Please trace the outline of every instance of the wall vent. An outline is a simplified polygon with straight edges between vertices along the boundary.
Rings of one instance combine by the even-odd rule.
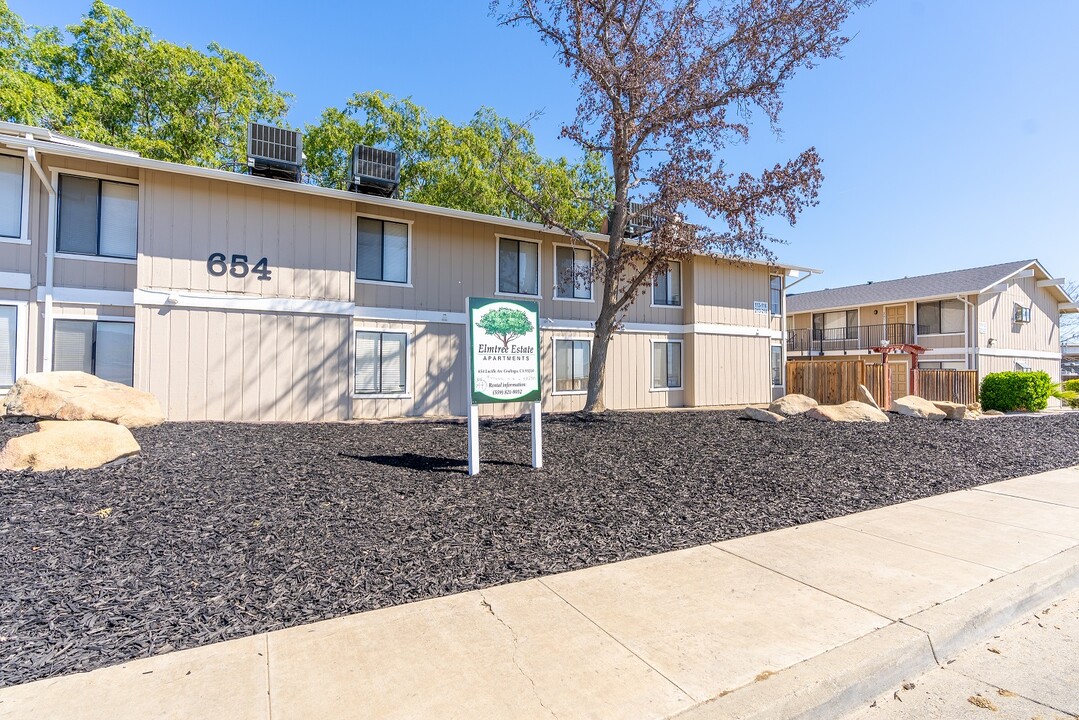
[[[353,149],[349,182],[349,191],[385,197],[396,197],[399,181],[399,157],[397,152],[356,144]]]
[[[302,136],[299,131],[286,129],[260,123],[248,122],[247,160],[248,166],[252,175],[300,182],[301,178],[303,156],[302,151]]]

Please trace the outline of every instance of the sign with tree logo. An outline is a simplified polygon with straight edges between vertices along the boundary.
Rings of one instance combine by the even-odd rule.
[[[519,402],[537,402],[541,400],[539,309],[537,302],[478,298],[468,298],[469,336],[470,384],[471,404]]]

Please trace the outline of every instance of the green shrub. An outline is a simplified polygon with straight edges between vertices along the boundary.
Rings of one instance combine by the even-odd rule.
[[[982,381],[980,400],[984,409],[992,409],[1006,412],[1018,410],[1037,411],[1045,409],[1055,386],[1048,373],[1043,371],[1033,372],[1017,372],[1011,371],[988,374]]]
[[[1079,378],[1062,382],[1062,393],[1059,397],[1072,408],[1079,409]]]

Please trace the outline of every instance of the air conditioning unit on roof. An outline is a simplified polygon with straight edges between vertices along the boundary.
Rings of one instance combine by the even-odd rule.
[[[252,175],[300,182],[301,178],[303,157],[302,150],[302,136],[299,131],[286,129],[254,122],[248,122],[247,161]]]
[[[399,184],[399,158],[397,152],[356,144],[353,149],[349,180],[349,191],[386,197],[395,197]]]

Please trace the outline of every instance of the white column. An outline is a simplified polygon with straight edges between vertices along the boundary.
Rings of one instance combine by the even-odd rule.
[[[470,403],[468,414],[468,475],[473,476],[479,474],[479,431],[478,406]]]
[[[532,453],[532,467],[536,469],[542,468],[542,452],[541,401],[536,401],[531,404]]]

